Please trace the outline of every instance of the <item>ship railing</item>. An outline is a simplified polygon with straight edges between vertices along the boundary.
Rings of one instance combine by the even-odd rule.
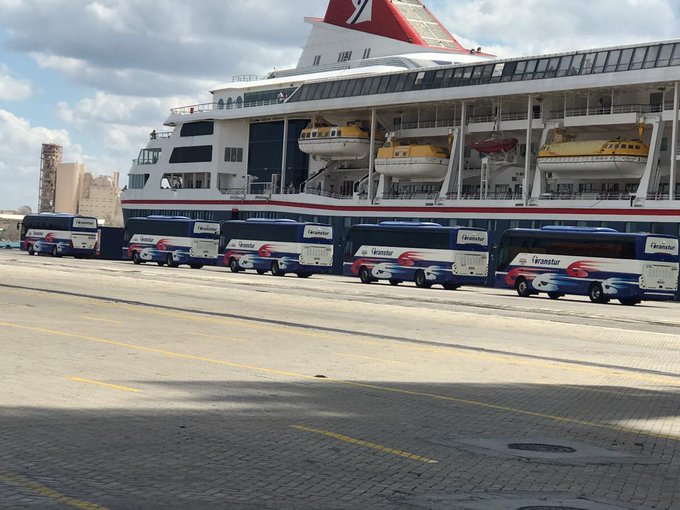
[[[286,101],[275,98],[270,99],[244,102],[245,101],[237,101],[230,103],[206,103],[184,106],[171,109],[171,114],[182,115],[189,115],[208,112],[212,112],[218,110],[231,110],[235,109],[259,107],[280,104]]]
[[[322,189],[317,189],[307,188],[304,194],[321,196],[335,199],[348,200],[354,197],[350,194],[337,193]]]
[[[584,200],[589,201],[628,200],[636,195],[634,193],[626,192],[584,192],[580,193],[544,193],[539,196],[539,200],[559,201],[564,200]]]
[[[438,198],[439,194],[436,192],[412,192],[414,193],[406,192],[401,192],[397,193],[387,193],[382,195],[380,199],[385,200],[434,200]]]
[[[463,200],[519,200],[523,199],[523,194],[511,192],[490,192],[485,195],[478,193],[462,193],[460,199]],[[457,200],[457,193],[453,192],[454,193],[448,193],[443,197],[449,200]]]
[[[416,129],[429,128],[450,127],[454,127],[459,125],[459,121],[455,119],[441,119],[437,120],[432,120],[410,121],[401,123],[397,129]]]

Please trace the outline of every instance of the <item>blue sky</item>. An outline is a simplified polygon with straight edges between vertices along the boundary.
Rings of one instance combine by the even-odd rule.
[[[171,107],[209,101],[209,90],[239,74],[264,74],[273,68],[294,67],[308,32],[303,16],[324,16],[327,0],[226,0],[204,0],[200,2],[131,0],[0,0],[0,179],[0,210],[27,205],[36,208],[40,145],[46,142],[63,144],[65,162],[84,162],[90,172],[108,174],[118,169],[125,175],[132,160],[146,143],[151,129],[160,129]],[[432,0],[424,2],[463,44],[504,56],[536,54],[646,41],[680,38],[680,0]]]

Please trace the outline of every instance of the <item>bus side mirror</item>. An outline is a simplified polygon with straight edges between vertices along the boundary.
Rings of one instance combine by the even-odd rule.
[[[21,226],[21,224],[19,221],[16,226],[16,229],[19,230],[20,230]]]

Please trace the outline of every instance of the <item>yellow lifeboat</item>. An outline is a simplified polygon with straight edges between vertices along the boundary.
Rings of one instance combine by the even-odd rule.
[[[369,133],[358,126],[352,124],[344,126],[331,126],[309,127],[302,130],[298,143],[300,150],[307,154],[328,160],[357,160],[367,157],[370,149],[370,138]]]
[[[615,140],[570,141],[547,144],[540,148],[537,158],[539,170],[553,173],[554,178],[563,179],[637,179],[641,177],[646,166],[649,152],[649,146],[639,140]]]
[[[375,170],[379,173],[391,177],[407,180],[430,181],[441,181],[445,178],[449,164],[449,152],[446,148],[432,145],[424,145],[412,144],[400,145],[393,142],[387,142],[378,152],[375,162]]]

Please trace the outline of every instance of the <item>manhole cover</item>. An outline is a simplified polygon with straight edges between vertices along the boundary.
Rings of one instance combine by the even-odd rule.
[[[576,452],[576,449],[567,446],[536,443],[512,443],[507,445],[507,448],[515,450],[549,453],[572,453]],[[540,510],[541,507],[527,507],[521,510]],[[559,507],[543,507],[546,508],[561,508]]]
[[[518,510],[587,510],[583,508],[572,507],[560,506],[524,506],[517,509]]]

